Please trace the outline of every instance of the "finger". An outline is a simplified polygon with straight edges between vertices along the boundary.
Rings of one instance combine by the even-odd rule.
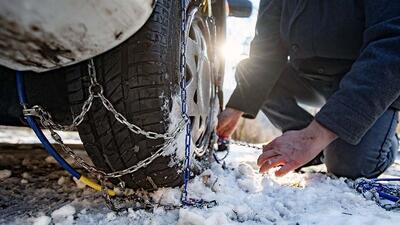
[[[259,157],[257,161],[257,165],[260,166],[264,164],[267,160],[271,158],[279,155],[280,154],[275,151],[265,151],[267,152],[263,152]]]
[[[222,130],[222,132],[223,136],[227,137],[231,136],[231,135],[234,131],[236,127],[237,126],[233,123],[230,123],[226,125]]]
[[[218,123],[217,128],[217,134],[220,136],[227,136],[225,135],[227,132],[227,128],[229,124],[225,123],[227,122],[221,122],[223,123]]]
[[[217,135],[221,137],[222,135],[223,137],[223,127],[219,125],[217,127]]]
[[[225,126],[226,126],[226,122],[223,120],[218,120],[217,126],[217,130],[219,130]]]
[[[273,145],[270,143],[266,145],[264,145],[262,146],[263,150],[263,152],[269,151],[274,149]]]
[[[291,162],[289,163],[288,163],[283,166],[278,170],[275,173],[276,176],[280,177],[285,175],[291,171],[292,171],[298,168],[297,164],[292,162]]]
[[[217,134],[221,137],[226,137],[230,136],[229,134],[230,132],[229,125],[229,124],[222,127],[221,128],[219,133]]]
[[[265,173],[269,170],[275,167],[280,166],[285,164],[285,160],[281,157],[276,157],[271,159],[270,159],[265,162],[261,167],[259,171],[261,173]]]

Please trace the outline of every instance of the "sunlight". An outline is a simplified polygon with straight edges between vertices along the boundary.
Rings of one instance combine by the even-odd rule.
[[[247,57],[247,55],[243,50],[243,45],[239,42],[237,42],[233,40],[227,40],[219,49],[220,53],[222,54],[226,61],[236,63],[243,59]]]

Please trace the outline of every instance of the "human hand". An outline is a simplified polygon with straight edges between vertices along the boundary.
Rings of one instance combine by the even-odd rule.
[[[236,128],[239,120],[240,118],[243,114],[244,113],[240,111],[235,109],[230,108],[226,108],[225,110],[218,115],[217,135],[220,137],[226,138],[230,137]]]
[[[256,164],[260,167],[259,172],[261,173],[265,173],[272,168],[279,166],[283,166],[279,170],[275,172],[275,176],[282,176],[293,170],[294,170],[314,159],[324,148],[337,138],[337,135],[332,132],[315,121],[313,121],[308,127],[297,131],[288,131],[268,144],[263,146],[263,152],[259,157]]]

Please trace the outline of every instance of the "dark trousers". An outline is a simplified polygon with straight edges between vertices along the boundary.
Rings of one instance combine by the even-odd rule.
[[[352,145],[338,139],[329,145],[323,152],[323,160],[326,165],[329,172],[339,176],[352,178],[365,177],[369,178],[378,176],[386,170],[394,161],[399,143],[396,134],[396,129],[398,122],[398,113],[395,109],[389,108],[375,123],[357,145]],[[307,127],[314,117],[298,104],[321,107],[326,101],[339,87],[339,82],[343,76],[319,75],[314,75],[302,73],[297,71],[288,65],[265,102],[262,110],[273,124],[283,132],[290,130],[297,130]]]

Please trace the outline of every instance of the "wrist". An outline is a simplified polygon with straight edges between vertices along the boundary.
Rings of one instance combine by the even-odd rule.
[[[228,107],[224,110],[226,110],[236,115],[236,116],[240,116],[239,117],[243,115],[245,113],[241,111],[233,108]]]
[[[335,140],[338,136],[333,132],[327,128],[325,127],[315,120],[313,120],[307,128],[309,130],[313,133],[314,133],[316,137],[316,141],[320,142],[325,147]]]

